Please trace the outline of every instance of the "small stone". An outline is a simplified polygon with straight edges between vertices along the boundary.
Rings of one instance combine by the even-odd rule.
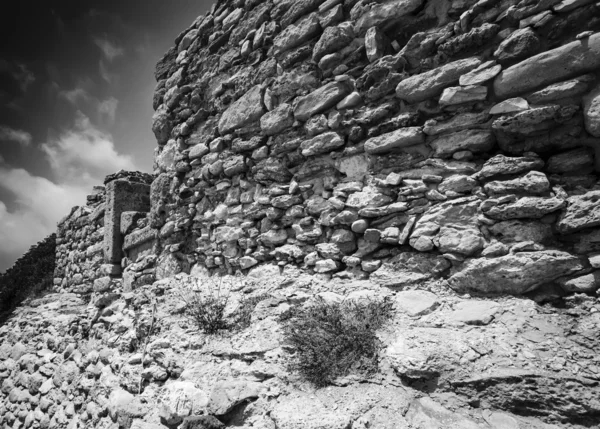
[[[493,55],[501,62],[516,61],[535,55],[540,49],[541,43],[535,32],[530,28],[524,28],[515,31],[501,43]]]
[[[596,271],[592,273],[571,279],[561,279],[557,282],[561,287],[564,290],[569,293],[592,293],[597,291],[600,287],[600,271]]]
[[[421,127],[405,127],[392,132],[368,139],[365,143],[364,147],[366,152],[370,154],[380,154],[389,152],[393,150],[424,143],[424,135]]]
[[[382,262],[383,261],[377,260],[373,260],[375,261],[362,261],[361,263],[361,267],[363,271],[368,272],[373,272],[377,270],[381,266]]]
[[[327,132],[307,141],[303,141],[300,146],[302,155],[306,157],[324,153],[327,153],[344,145],[345,141],[335,132]]]
[[[487,87],[483,86],[471,85],[469,86],[465,86],[451,87],[444,89],[439,101],[440,106],[449,106],[485,100],[487,96]]]
[[[361,104],[362,103],[362,99],[359,93],[355,91],[354,91],[346,97],[336,105],[336,109],[341,110],[352,108]]]
[[[367,221],[363,219],[360,219],[352,223],[351,228],[353,232],[360,234],[364,233],[367,229],[369,225]]]
[[[422,316],[430,313],[436,309],[439,305],[436,295],[428,291],[416,290],[411,290],[407,291],[401,291],[396,294],[395,299],[395,305],[398,310],[412,317]]]
[[[340,101],[346,97],[351,91],[350,86],[345,82],[339,82],[335,81],[327,84],[321,87],[307,95],[299,98],[294,111],[294,115],[298,120],[305,121],[315,114],[320,113],[333,107]]]
[[[273,110],[263,115],[260,120],[261,128],[266,135],[275,135],[280,133],[293,125],[294,120],[292,107],[289,104],[283,103]]]
[[[384,56],[383,41],[383,35],[377,27],[372,27],[365,33],[365,48],[367,57],[371,63],[379,59]]]
[[[436,96],[441,93],[443,89],[457,82],[462,75],[476,68],[481,64],[481,60],[477,58],[468,58],[449,63],[427,72],[412,76],[401,81],[396,88],[396,93],[397,97],[406,101],[411,104],[426,100]]]
[[[495,105],[491,108],[489,113],[493,115],[498,115],[518,112],[530,109],[527,101],[520,97],[516,97],[501,102]]]
[[[337,271],[339,268],[338,262],[337,262],[332,259],[328,259],[324,260],[320,260],[316,262],[314,270],[318,273],[328,273],[333,271]]]
[[[462,86],[480,85],[489,81],[494,78],[499,74],[502,69],[502,65],[494,65],[493,62],[486,62],[477,68],[461,76],[458,83]]]

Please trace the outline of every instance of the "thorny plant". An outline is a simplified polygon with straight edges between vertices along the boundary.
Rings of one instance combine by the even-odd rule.
[[[380,345],[376,333],[392,315],[392,305],[386,301],[362,300],[364,301],[346,300],[339,302],[328,302],[319,297],[314,304],[302,308],[296,307],[280,319],[284,324],[284,334],[286,342],[292,348],[292,358],[287,369],[299,372],[304,378],[318,387],[333,384],[336,378],[345,376],[353,372],[369,375],[377,371]]]

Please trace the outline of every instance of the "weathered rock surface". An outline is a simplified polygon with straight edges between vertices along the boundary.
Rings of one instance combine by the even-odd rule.
[[[485,258],[468,260],[458,273],[452,275],[449,279],[450,287],[460,291],[465,291],[469,290],[488,293],[522,294],[534,290],[542,285],[578,271],[584,267],[578,257],[559,251],[541,251],[539,252],[525,252],[508,255],[492,259]]]
[[[592,191],[583,195],[570,197],[567,201],[567,208],[562,214],[556,226],[559,232],[563,233],[572,233],[587,228],[595,227],[600,225],[600,191]]]

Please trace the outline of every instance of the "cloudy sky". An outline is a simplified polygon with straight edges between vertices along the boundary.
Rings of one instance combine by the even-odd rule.
[[[151,131],[152,95],[155,84],[153,73],[155,64],[173,43],[176,36],[212,6],[212,1],[194,0],[35,0],[31,2],[10,2],[12,6],[4,5],[0,20],[0,272],[11,266],[18,257],[32,245],[56,229],[56,224],[73,206],[85,204],[85,197],[94,185],[102,183],[104,176],[121,169],[151,171],[153,150],[156,144]]]

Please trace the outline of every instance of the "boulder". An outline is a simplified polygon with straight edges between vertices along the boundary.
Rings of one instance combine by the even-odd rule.
[[[481,63],[480,59],[474,57],[460,60],[449,63],[427,72],[411,76],[401,81],[396,88],[396,93],[397,97],[411,104],[426,100],[434,97],[438,95],[447,87],[459,81],[460,76],[478,67]]]
[[[515,253],[495,258],[484,258],[467,260],[449,279],[449,283],[452,288],[460,292],[473,291],[484,293],[504,293],[518,295],[532,291],[542,285],[580,271],[585,268],[579,258],[566,252],[551,250],[549,251]]]
[[[567,207],[561,215],[556,225],[558,232],[562,234],[568,234],[588,228],[596,227],[600,225],[600,191],[591,191],[582,195],[572,196],[567,199]]]
[[[226,134],[239,128],[259,120],[266,111],[263,102],[263,92],[260,85],[256,85],[240,98],[227,108],[227,109],[222,115],[219,121],[218,128],[221,135]]]
[[[596,70],[600,65],[600,33],[596,33],[588,38],[572,42],[529,58],[502,71],[496,78],[494,82],[494,91],[497,97],[503,99],[517,96],[533,90],[583,74]]]

